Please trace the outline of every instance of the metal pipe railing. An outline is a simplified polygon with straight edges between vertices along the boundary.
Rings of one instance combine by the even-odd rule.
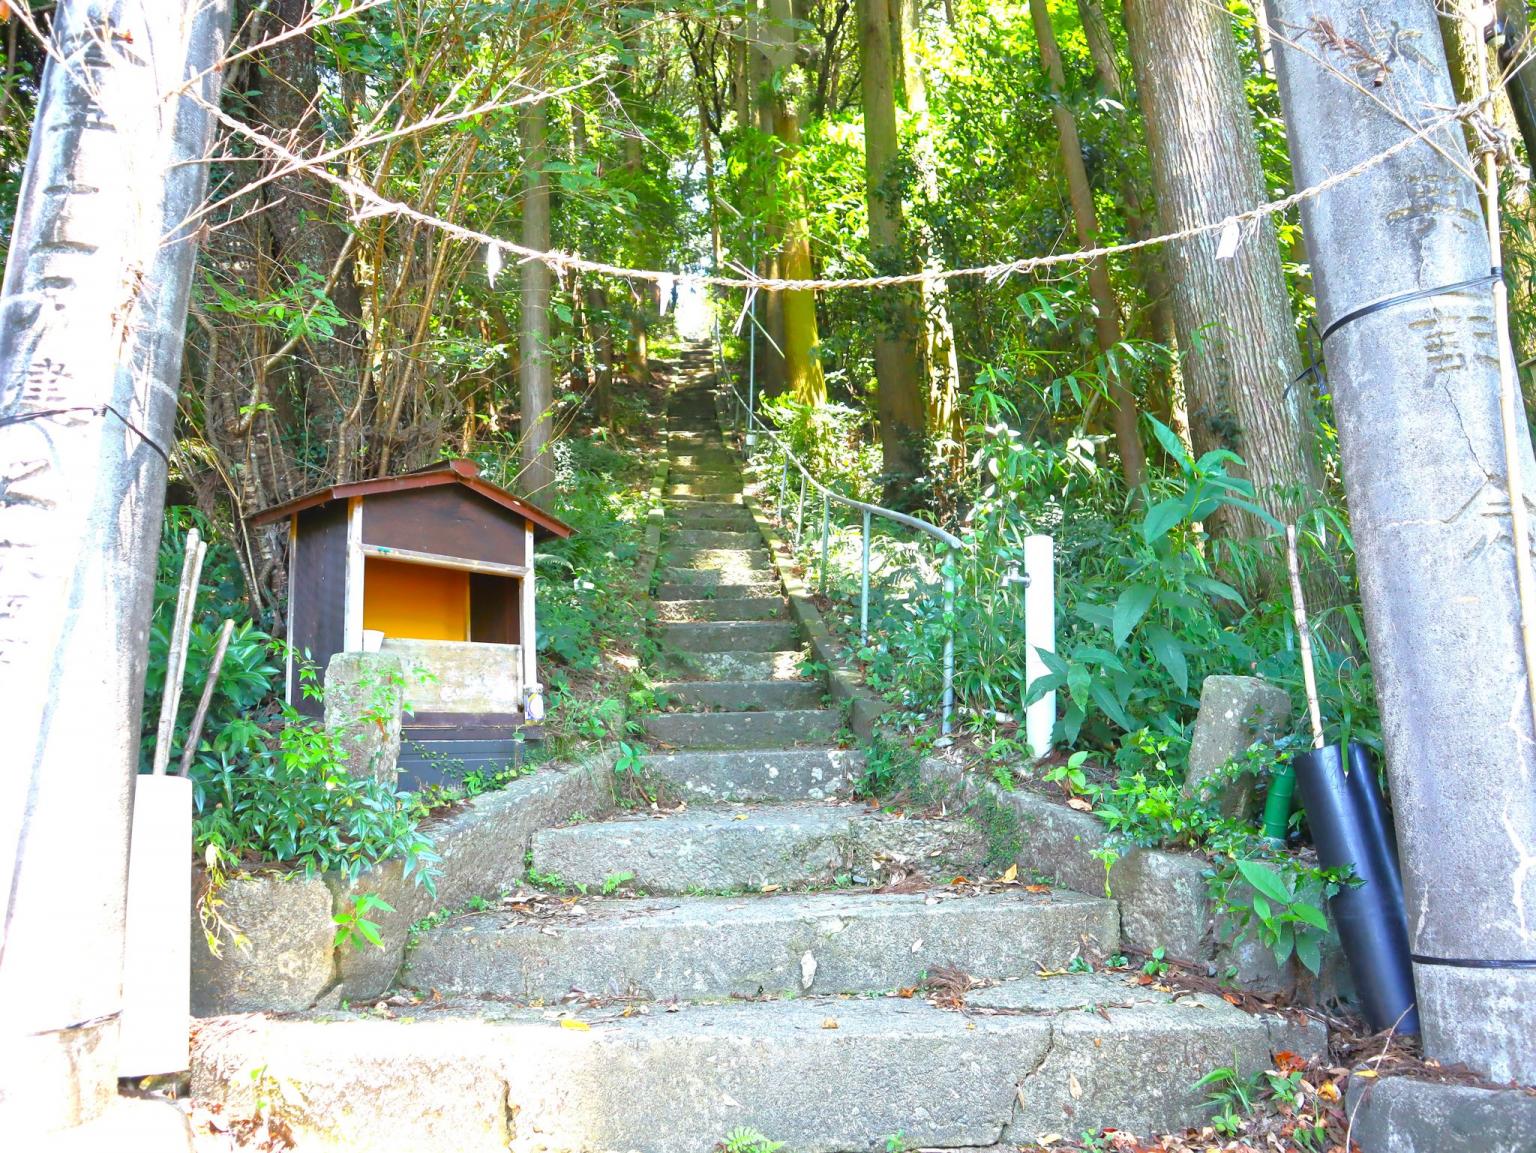
[[[830,544],[830,507],[833,502],[863,513],[864,521],[860,615],[862,640],[867,640],[870,590],[869,581],[869,562],[871,546],[870,522],[872,517],[879,517],[923,532],[951,550],[964,551],[964,543],[959,537],[916,517],[846,496],[819,482],[778,433],[758,420],[756,413],[734,384],[727,384],[749,432],[766,436],[780,449],[786,464],[779,491],[781,508],[790,466],[799,472],[801,480],[795,523],[794,543],[797,549],[802,539],[805,505],[808,488],[820,493],[823,503],[823,522],[820,591],[826,593]],[[954,699],[954,616],[956,589],[952,566],[944,566],[948,569],[943,584],[943,613],[946,627],[943,657],[943,675],[941,735],[949,735],[953,727]]]
[[[940,559],[945,637],[943,649],[941,735],[952,733],[955,704],[955,616],[957,585],[954,558],[967,548],[962,538],[917,517],[847,496],[819,482],[778,433],[761,422],[756,414],[755,367],[756,318],[750,305],[742,312],[752,326],[749,348],[749,400],[721,373],[719,379],[729,389],[736,406],[735,425],[745,422],[744,447],[754,444],[758,433],[767,435],[783,455],[784,465],[779,481],[778,512],[783,517],[791,466],[801,477],[795,520],[794,546],[801,547],[807,489],[820,493],[824,507],[819,590],[825,595],[828,585],[831,503],[862,513],[860,604],[860,645],[868,642],[870,598],[870,560],[872,552],[872,518],[877,517],[913,529],[937,541],[951,554]],[[1054,546],[1050,536],[1032,535],[1026,539],[1024,585],[1025,592],[1026,678],[1031,683],[1047,670],[1039,652],[1054,652]],[[1054,691],[1025,709],[1026,738],[1036,756],[1048,754],[1055,715]]]

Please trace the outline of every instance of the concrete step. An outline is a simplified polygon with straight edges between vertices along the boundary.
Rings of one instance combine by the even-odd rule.
[[[741,621],[776,620],[788,617],[788,601],[781,597],[661,601],[654,605],[658,619],[665,621]]]
[[[816,681],[760,680],[756,681],[677,681],[660,683],[654,687],[667,705],[695,709],[719,709],[738,711],[813,708],[820,707],[826,694],[825,686]]]
[[[664,648],[674,651],[697,653],[756,653],[790,649],[799,641],[799,626],[790,621],[690,621],[661,623],[657,627],[657,636]]]
[[[655,895],[695,892],[759,891],[765,884],[800,889],[831,885],[841,877],[857,883],[874,878],[878,861],[890,860],[907,869],[931,870],[934,876],[969,869],[985,855],[985,838],[978,828],[959,820],[903,819],[844,804],[754,806],[738,809],[694,810],[678,814],[588,823],[536,832],[532,838],[533,868],[567,884],[597,889],[613,874],[629,872],[637,889]]]
[[[709,512],[729,506],[741,506],[746,502],[740,493],[698,497],[671,498],[664,496],[663,502],[670,515],[695,509],[702,509]]]
[[[691,598],[701,598],[710,595],[705,590],[744,585],[763,585],[777,582],[777,571],[770,569],[748,568],[733,571],[666,566],[658,570],[657,579],[661,584],[692,586]],[[725,593],[717,593],[717,597],[723,597]]]
[[[674,580],[662,573],[658,575],[660,581],[653,590],[652,600],[658,602],[701,599],[707,595],[709,599],[725,601],[773,598],[783,598],[784,591],[776,576],[771,579],[763,579],[740,583],[703,584],[695,580]]]
[[[739,494],[743,484],[739,478],[729,477],[697,477],[692,479],[669,483],[665,491],[665,495],[672,498],[704,497],[713,500],[723,495]]]
[[[676,468],[740,470],[741,458],[734,450],[725,447],[715,448],[707,448],[684,445],[679,445],[672,448],[669,455],[669,467]]]
[[[666,568],[708,570],[721,573],[728,577],[750,572],[757,573],[774,571],[771,555],[759,540],[756,547],[694,547],[683,544],[669,544],[664,546],[658,563]]]
[[[951,967],[978,978],[1001,979],[1063,969],[1089,945],[1102,956],[1118,949],[1118,911],[1114,902],[1070,893],[1032,894],[1017,891],[963,898],[941,890],[928,894],[834,893],[678,900],[591,898],[556,910],[462,915],[423,934],[411,955],[404,985],[445,995],[492,994],[517,1000],[557,1002],[573,989],[589,994],[646,998],[720,999],[735,996],[876,992],[918,985],[934,967]]]
[[[811,680],[802,671],[806,656],[805,649],[786,649],[772,652],[752,653],[718,652],[665,652],[661,655],[659,672],[664,676],[676,680],[713,681],[799,681],[823,686],[821,679]]]
[[[717,424],[707,427],[672,427],[666,434],[669,445],[711,446],[717,448],[726,448]]]
[[[765,550],[764,540],[753,524],[752,529],[732,530],[689,528],[669,528],[665,535],[665,546],[670,549],[681,548],[725,549],[734,550]]]
[[[864,767],[864,754],[851,750],[832,748],[754,748],[713,751],[692,750],[673,753],[648,753],[644,759],[645,771],[671,784],[671,789],[690,800],[717,803],[779,802],[821,800],[848,795]],[[739,716],[770,716],[775,714],[735,714]]]
[[[841,725],[841,713],[830,709],[677,713],[666,713],[646,717],[643,722],[646,735],[666,746],[685,749],[775,749],[807,744],[826,744],[833,741]]]
[[[950,1011],[915,998],[824,998],[640,1008],[626,1015],[612,1004],[557,1010],[465,1000],[373,1011],[335,1011],[227,1017],[203,1023],[194,1038],[190,1092],[235,1119],[267,1111],[300,1151],[343,1148],[351,1153],[495,1153],[535,1146],[550,1153],[633,1149],[650,1153],[703,1153],[738,1128],[754,1129],[796,1153],[845,1153],[892,1147],[970,1149],[1033,1146],[1039,1135],[1111,1128],[1141,1134],[1177,1131],[1209,1121],[1196,1080],[1216,1067],[1268,1068],[1275,1050],[1306,1048],[1296,1028],[1244,1012],[1207,993],[1174,997],[1107,974],[1024,979],[968,995],[968,1004],[1006,1009],[995,1016]]]

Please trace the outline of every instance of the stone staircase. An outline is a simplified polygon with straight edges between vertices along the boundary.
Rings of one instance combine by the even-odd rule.
[[[840,742],[840,715],[826,705],[824,682],[804,674],[804,649],[770,558],[743,498],[737,460],[722,438],[711,395],[703,387],[675,394],[670,412],[671,485],[654,596],[665,709],[644,721],[654,748],[644,764],[665,798],[653,811],[541,830],[532,839],[529,876],[565,894],[457,916],[424,933],[409,958],[404,982],[423,996],[420,1004],[364,1013],[310,1014],[245,1022],[200,1049],[202,1084],[221,1084],[232,1109],[254,1096],[249,1068],[296,1088],[312,1106],[294,1130],[302,1148],[707,1152],[730,1133],[749,1127],[794,1153],[920,1148],[984,1149],[1107,1127],[1144,1133],[1178,1130],[1205,1117],[1192,1083],[1215,1067],[1268,1068],[1271,1050],[1295,1045],[1280,1022],[1247,1015],[1214,995],[1175,995],[1120,973],[1066,972],[1118,948],[1120,915],[1113,900],[1018,883],[982,882],[987,843],[981,824],[963,813],[887,813],[851,797],[864,759]]]

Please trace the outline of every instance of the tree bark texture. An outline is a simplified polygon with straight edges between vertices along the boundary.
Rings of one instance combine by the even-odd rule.
[[[53,17],[56,59],[46,66],[0,302],[0,508],[6,528],[0,548],[0,714],[8,744],[0,786],[0,992],[7,1005],[0,1030],[0,1131],[23,1147],[44,1148],[23,1135],[89,1121],[115,1096],[130,808],[156,560],[195,251],[194,229],[183,224],[205,198],[211,120],[195,99],[215,103],[229,20],[227,4],[169,5],[150,0],[65,0]]]
[[[552,359],[550,349],[550,317],[551,271],[542,261],[531,260],[520,263],[521,310],[520,322],[521,450],[520,491],[533,496],[555,481],[550,446],[553,434],[552,410]],[[524,198],[522,210],[522,242],[525,247],[546,252],[550,247],[550,188],[547,173],[547,109],[543,103],[525,105],[520,117],[524,158]]]
[[[1344,322],[1325,346],[1387,758],[1426,1055],[1464,1063],[1497,1081],[1536,1082],[1536,968],[1491,968],[1487,962],[1536,960],[1536,746],[1519,631],[1519,604],[1499,401],[1499,359],[1490,289],[1485,285],[1394,305]],[[1328,327],[1365,305],[1488,275],[1490,254],[1477,188],[1447,157],[1466,157],[1461,131],[1453,125],[1420,143],[1302,205],[1321,324]],[[1318,16],[1381,62],[1408,36],[1418,51],[1378,66],[1307,41],[1308,54],[1276,42],[1277,69],[1296,184],[1304,188],[1399,143],[1410,131],[1372,96],[1414,124],[1426,123],[1455,102],[1430,0],[1386,0],[1363,12],[1355,0],[1270,0],[1272,27],[1309,27]],[[1531,507],[1535,464],[1523,426],[1517,493]]]
[[[1052,95],[1052,111],[1079,244],[1084,249],[1098,247],[1098,223],[1075,117],[1065,101],[1065,74],[1045,0],[1028,0],[1042,64]],[[1145,455],[1140,441],[1137,410],[1134,397],[1106,360],[1107,390],[1113,410],[1113,423],[1123,479],[1129,489],[1136,489],[1145,481]],[[1087,264],[1087,279],[1095,311],[1094,324],[1096,341],[1101,351],[1107,353],[1121,342],[1119,306],[1110,278],[1107,258],[1100,257]]]
[[[858,0],[865,141],[865,177],[871,258],[878,273],[889,274],[901,271],[904,227],[900,184],[895,171],[899,156],[888,0]],[[887,493],[896,496],[908,491],[922,469],[925,406],[920,374],[917,319],[910,289],[894,288],[875,292],[877,319],[873,341],[883,468]]]
[[[1155,373],[1144,392],[1142,406],[1172,428],[1188,446],[1190,438],[1177,359],[1177,337],[1165,251],[1159,248],[1141,248],[1130,254],[1130,263],[1147,303],[1131,329],[1133,335],[1162,345],[1173,354],[1168,370]],[[1124,85],[1115,41],[1099,0],[1078,0],[1077,8],[1100,92],[1118,103],[1125,100]],[[1132,240],[1144,240],[1157,233],[1156,208],[1138,170],[1125,164],[1115,180],[1125,213],[1127,230]],[[1125,131],[1139,133],[1123,103],[1117,118]]]
[[[769,84],[763,94],[771,109],[772,130],[779,142],[780,193],[784,225],[779,257],[781,278],[793,280],[810,279],[813,273],[804,185],[795,170],[801,143],[799,116],[792,97],[781,88],[777,92]],[[783,325],[784,388],[800,403],[818,406],[827,402],[824,374],[818,353],[819,338],[814,291],[793,288],[778,293]],[[765,53],[771,74],[787,75],[795,60],[792,0],[767,0],[763,33],[766,39]]]
[[[1219,236],[1212,232],[1174,245],[1172,266],[1174,311],[1181,350],[1191,435],[1197,454],[1224,447],[1241,455],[1261,505],[1283,522],[1313,501],[1320,483],[1313,455],[1313,420],[1298,376],[1298,350],[1274,227],[1266,220],[1244,228],[1234,256],[1218,261]],[[1138,91],[1145,118],[1162,228],[1171,232],[1245,211],[1265,200],[1264,182],[1229,19],[1225,11],[1202,0],[1126,0],[1124,9]],[[1214,528],[1228,536],[1257,537],[1269,531],[1256,517],[1227,508]]]

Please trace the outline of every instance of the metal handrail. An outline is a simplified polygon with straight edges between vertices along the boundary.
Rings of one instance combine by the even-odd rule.
[[[963,552],[966,546],[960,538],[935,525],[908,514],[849,497],[821,483],[795,454],[777,432],[763,424],[752,407],[731,382],[726,386],[747,418],[747,432],[766,434],[784,455],[786,466],[780,486],[780,513],[791,463],[802,478],[795,539],[798,546],[803,526],[806,485],[812,486],[822,497],[822,551],[820,575],[821,593],[826,593],[830,531],[830,501],[862,512],[862,540],[860,618],[861,645],[867,642],[870,589],[869,574],[872,517],[877,517],[918,530],[937,540],[951,550]],[[947,736],[952,732],[954,705],[954,616],[956,589],[954,572],[951,568],[944,572],[943,609],[945,624],[941,726],[941,734]]]

